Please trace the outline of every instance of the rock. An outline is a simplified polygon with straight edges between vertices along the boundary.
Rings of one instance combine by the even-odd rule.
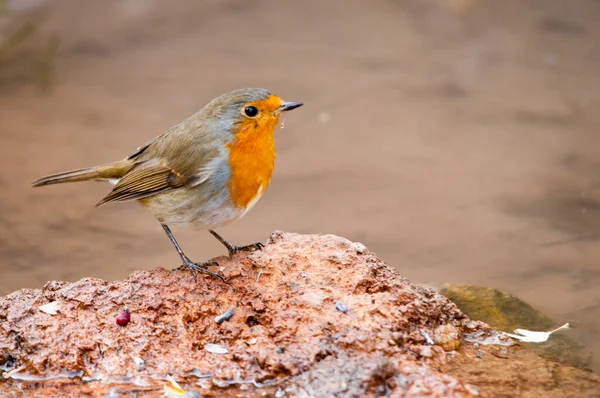
[[[89,277],[73,283],[49,282],[40,290],[23,289],[0,299],[0,364],[5,372],[0,395],[22,390],[39,396],[133,393],[156,394],[164,388],[179,391],[177,384],[164,386],[165,377],[172,376],[190,396],[218,393],[222,396],[274,394],[303,397],[322,396],[417,396],[468,397],[483,392],[492,397],[496,391],[510,397],[525,391],[542,396],[583,396],[600,385],[596,375],[548,361],[529,352],[537,366],[546,366],[550,380],[553,374],[579,376],[580,384],[568,381],[569,394],[561,395],[561,377],[553,386],[539,382],[529,386],[520,369],[529,365],[509,347],[503,356],[486,355],[491,347],[478,348],[465,342],[458,351],[447,351],[429,342],[444,329],[460,336],[475,329],[489,330],[487,325],[469,320],[452,302],[432,290],[412,285],[362,246],[332,235],[303,235],[275,232],[262,252],[236,254],[233,259],[217,258],[229,283],[200,274],[196,284],[188,272],[161,269],[134,272],[126,281],[107,282]],[[488,384],[475,369],[493,360],[497,386]],[[55,315],[41,311],[39,307],[55,301]],[[126,308],[129,313],[128,322],[121,326],[115,321]],[[215,318],[232,309],[232,317],[219,324]],[[519,379],[519,383],[503,384],[500,375]],[[343,303],[347,311],[340,311],[338,303]]]

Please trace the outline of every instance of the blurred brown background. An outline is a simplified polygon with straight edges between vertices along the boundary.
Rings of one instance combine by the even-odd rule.
[[[284,130],[278,131],[278,161],[271,187],[256,208],[240,221],[220,230],[232,243],[245,244],[264,239],[275,229],[306,233],[334,233],[362,242],[415,283],[465,283],[491,286],[513,293],[561,322],[571,321],[577,328],[571,332],[600,356],[600,153],[600,0],[456,0],[216,1],[118,0],[97,2],[46,0],[0,0],[0,271],[0,295],[25,287],[40,287],[49,279],[70,280],[91,276],[107,279],[123,278],[136,269],[177,266],[180,260],[157,222],[133,202],[94,208],[94,204],[110,190],[108,185],[91,182],[32,190],[29,182],[42,175],[119,159],[227,90],[247,86],[262,86],[288,100],[302,101],[307,105],[287,116]],[[187,254],[198,262],[225,252],[206,231],[174,230]]]

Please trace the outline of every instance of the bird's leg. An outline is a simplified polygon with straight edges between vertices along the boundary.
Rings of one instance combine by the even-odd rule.
[[[226,247],[228,251],[230,256],[233,256],[236,252],[241,251],[250,251],[261,250],[265,247],[262,243],[258,242],[248,245],[244,246],[234,246],[229,243],[222,237],[218,233],[213,230],[209,230],[210,233],[222,244]]]
[[[224,277],[217,273],[211,271],[206,267],[213,265],[218,265],[218,263],[214,261],[210,261],[201,263],[196,263],[191,261],[183,252],[173,235],[169,228],[166,224],[161,224],[164,230],[171,241],[175,247],[180,256],[182,260],[183,264],[175,269],[180,269],[184,267],[188,269],[192,274],[197,283],[197,271],[205,273],[212,276],[220,278],[223,282],[227,283]]]

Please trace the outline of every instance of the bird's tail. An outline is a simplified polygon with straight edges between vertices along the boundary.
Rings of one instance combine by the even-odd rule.
[[[54,184],[92,180],[105,180],[120,179],[126,172],[130,170],[134,163],[131,159],[127,159],[98,166],[80,169],[56,174],[43,177],[33,182],[31,186],[36,187]]]

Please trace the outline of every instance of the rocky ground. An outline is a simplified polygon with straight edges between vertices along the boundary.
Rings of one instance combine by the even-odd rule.
[[[119,159],[197,110],[215,96],[236,87],[263,86],[289,100],[303,101],[306,105],[286,117],[285,128],[277,131],[277,164],[270,187],[256,207],[241,221],[217,231],[236,243],[252,242],[276,229],[310,233],[333,233],[363,242],[407,278],[420,284],[467,284],[499,289],[522,299],[550,317],[573,326],[569,334],[585,343],[594,358],[600,358],[600,183],[600,133],[600,2],[596,0],[306,0],[302,1],[178,0],[175,8],[172,0],[0,0],[0,296],[25,287],[35,288],[54,278],[71,282],[90,276],[110,281],[126,279],[133,271],[175,266],[179,259],[159,224],[133,202],[93,208],[110,188],[107,184],[76,184],[32,190],[29,183],[43,175]],[[207,233],[183,229],[173,231],[189,256],[204,260],[223,253],[223,248]]]
[[[63,396],[125,393],[154,396],[163,391],[168,374],[178,381],[188,396],[296,396],[301,397],[350,396],[529,397],[572,397],[600,396],[600,378],[593,373],[544,359],[517,345],[481,345],[463,340],[478,330],[490,332],[488,325],[468,319],[452,302],[432,290],[413,285],[362,245],[333,235],[304,235],[274,232],[262,252],[236,254],[233,258],[216,258],[228,283],[200,274],[196,283],[188,271],[151,270],[134,272],[127,280],[108,282],[89,277],[73,283],[50,281],[41,289],[22,289],[0,299],[0,361],[5,372],[0,387],[1,396],[42,395]],[[178,396],[177,388],[168,388],[169,396]]]

